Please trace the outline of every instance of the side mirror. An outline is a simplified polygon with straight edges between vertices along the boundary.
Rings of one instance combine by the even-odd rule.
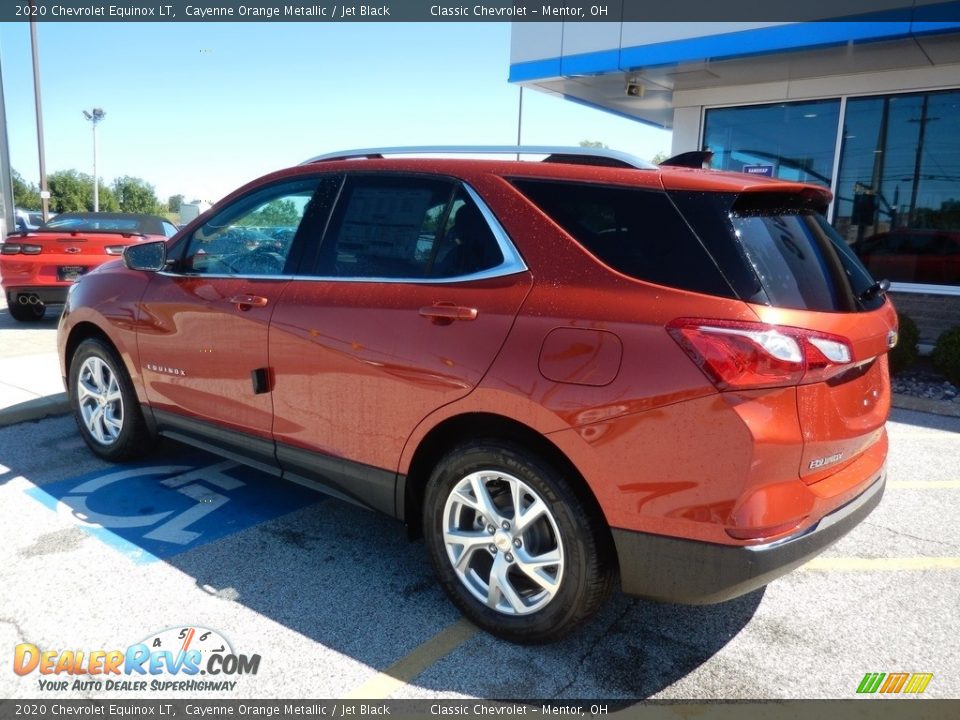
[[[152,241],[128,246],[123,251],[123,261],[126,267],[132,270],[155,272],[162,270],[166,265],[166,241]]]

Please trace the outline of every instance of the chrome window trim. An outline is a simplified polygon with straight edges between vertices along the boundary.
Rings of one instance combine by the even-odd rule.
[[[495,267],[475,273],[439,278],[426,278],[404,277],[393,278],[358,276],[354,277],[285,274],[277,275],[210,274],[204,273],[176,273],[161,270],[158,274],[170,277],[257,280],[269,280],[273,281],[292,280],[326,281],[407,284],[424,284],[439,285],[470,282],[508,276],[529,271],[527,266],[497,218],[475,190],[466,182],[458,181],[481,212],[497,243],[504,260]]]

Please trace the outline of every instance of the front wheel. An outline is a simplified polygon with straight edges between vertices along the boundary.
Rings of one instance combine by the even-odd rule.
[[[537,643],[558,639],[598,609],[612,588],[613,573],[606,528],[600,518],[573,491],[567,479],[549,463],[522,448],[492,441],[464,445],[452,451],[438,464],[429,481],[425,495],[423,524],[431,562],[445,591],[464,614],[477,625],[495,635],[514,642]]]
[[[83,439],[95,454],[110,461],[126,460],[145,454],[152,444],[135,391],[120,358],[111,346],[95,337],[82,342],[73,356],[70,367],[69,394],[75,417]]]

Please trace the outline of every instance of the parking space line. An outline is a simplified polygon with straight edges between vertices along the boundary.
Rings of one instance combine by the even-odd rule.
[[[798,569],[810,571],[893,571],[927,570],[940,569],[960,569],[960,557],[924,557],[878,558],[831,557],[818,557]]]
[[[344,695],[342,699],[386,699],[394,692],[442,658],[471,638],[478,632],[477,628],[464,619],[460,619],[417,647],[408,654],[366,682]]]
[[[960,480],[937,480],[925,481],[920,480],[916,481],[892,481],[888,482],[888,488],[895,489],[955,489],[960,488]]]

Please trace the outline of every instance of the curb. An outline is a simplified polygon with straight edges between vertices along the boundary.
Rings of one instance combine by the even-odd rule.
[[[38,398],[20,403],[0,410],[0,428],[24,422],[34,421],[56,415],[63,415],[69,413],[71,409],[67,394],[63,392]]]
[[[960,404],[941,400],[935,400],[927,398],[921,398],[900,394],[894,393],[892,397],[892,404],[895,408],[928,413],[948,417],[960,417]]]

